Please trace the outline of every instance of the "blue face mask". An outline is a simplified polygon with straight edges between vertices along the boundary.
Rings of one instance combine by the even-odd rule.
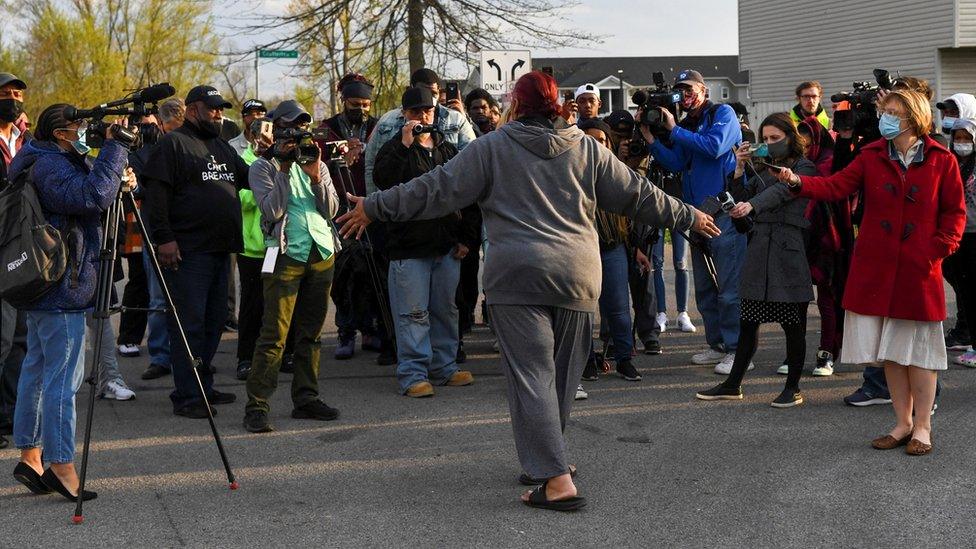
[[[87,127],[83,126],[77,130],[78,139],[70,142],[75,151],[80,155],[84,156],[88,154],[92,149],[86,144],[86,137]]]
[[[879,130],[882,136],[888,140],[892,140],[905,131],[900,129],[901,119],[896,116],[886,113],[881,115],[879,122]]]
[[[942,120],[942,128],[944,133],[950,134],[953,126],[957,119],[958,118],[952,117],[944,117]]]

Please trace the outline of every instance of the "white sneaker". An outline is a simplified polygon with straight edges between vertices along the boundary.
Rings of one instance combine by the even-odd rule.
[[[683,332],[693,333],[697,331],[697,328],[693,324],[687,312],[682,312],[677,315],[676,323],[679,329]]]
[[[692,356],[692,363],[700,365],[706,365],[719,363],[726,357],[726,353],[712,349],[709,349],[705,351]]]
[[[655,321],[660,329],[660,333],[665,333],[667,328],[668,320],[667,314],[664,312],[659,312],[656,317]]]
[[[788,375],[789,371],[789,365],[785,363],[784,363],[777,369],[776,373],[780,375]]]
[[[140,356],[140,349],[138,345],[128,344],[123,344],[118,346],[118,354],[124,357],[136,357]]]
[[[113,380],[106,383],[100,396],[102,398],[122,401],[126,401],[134,399],[136,395],[132,390],[128,388],[123,380]]]
[[[714,368],[714,374],[727,375],[731,372],[735,357],[735,353],[727,353],[724,357]],[[754,363],[750,362],[747,371],[754,369]]]
[[[575,400],[584,400],[588,398],[588,393],[586,392],[581,384],[579,384],[576,391]]]

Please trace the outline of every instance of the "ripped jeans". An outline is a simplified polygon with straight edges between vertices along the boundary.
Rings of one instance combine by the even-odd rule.
[[[454,301],[460,274],[460,261],[449,254],[440,257],[396,260],[390,262],[388,281],[390,303],[395,322],[398,359],[397,376],[401,393],[405,393],[410,386],[420,382],[427,381],[434,385],[444,385],[459,369],[456,363],[458,344],[458,312]]]

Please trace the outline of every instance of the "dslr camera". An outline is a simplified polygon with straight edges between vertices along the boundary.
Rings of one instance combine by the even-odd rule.
[[[632,96],[631,101],[637,105],[641,115],[635,120],[635,126],[633,136],[630,142],[630,155],[635,157],[649,154],[646,141],[642,137],[639,125],[648,126],[652,134],[657,138],[662,138],[669,133],[663,125],[661,109],[668,110],[677,119],[677,107],[682,98],[681,92],[673,89],[667,85],[662,72],[653,72],[652,77],[655,87],[647,89],[639,89]]]
[[[888,70],[877,68],[873,70],[876,83],[868,81],[852,82],[852,90],[834,94],[830,98],[833,103],[847,101],[850,105],[850,110],[836,111],[834,118],[834,128],[839,131],[852,130],[859,137],[872,136],[877,134],[877,112],[875,103],[880,89],[891,90],[894,84]]]
[[[283,128],[273,132],[274,143],[272,150],[273,157],[280,161],[295,162],[302,166],[315,162],[319,157],[320,150],[314,139],[325,139],[328,133],[326,128],[317,128],[311,131],[300,128]],[[295,143],[294,148],[287,152],[282,152],[283,145]]]

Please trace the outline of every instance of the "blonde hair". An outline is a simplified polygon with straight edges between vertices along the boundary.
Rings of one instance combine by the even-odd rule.
[[[930,105],[928,99],[923,95],[916,91],[906,89],[892,90],[882,99],[878,103],[877,107],[880,109],[884,108],[891,100],[898,100],[906,110],[906,118],[910,129],[916,136],[921,137],[929,133],[932,126],[932,114]]]

